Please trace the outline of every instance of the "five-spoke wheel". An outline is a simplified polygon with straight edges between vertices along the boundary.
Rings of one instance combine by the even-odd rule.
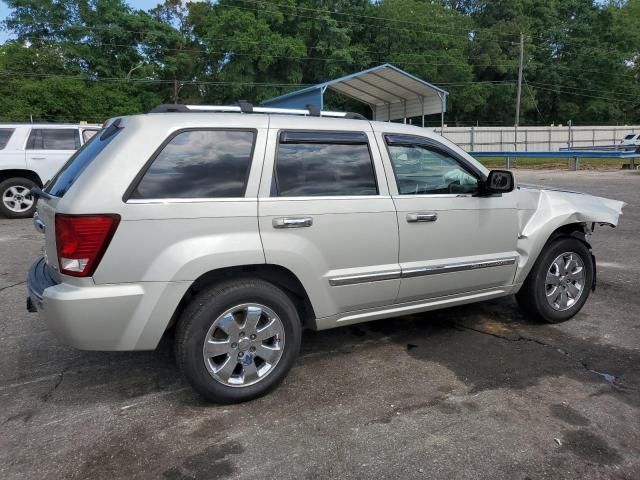
[[[36,207],[36,200],[32,195],[30,191],[36,184],[31,180],[24,178],[10,178],[0,183],[0,213],[9,218],[26,218],[32,216]]]

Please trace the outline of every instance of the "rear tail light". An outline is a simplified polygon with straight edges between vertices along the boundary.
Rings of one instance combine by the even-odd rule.
[[[59,264],[61,273],[72,276],[81,277],[87,277],[93,274],[106,250],[114,234],[120,219],[119,215],[70,215],[56,214],[55,220],[56,245]]]

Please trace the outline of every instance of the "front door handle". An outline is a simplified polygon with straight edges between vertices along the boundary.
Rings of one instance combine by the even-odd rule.
[[[406,218],[407,222],[411,223],[418,222],[435,222],[438,217],[437,213],[433,212],[418,212],[414,213],[408,213]]]
[[[35,156],[31,156],[30,159],[33,160],[44,160],[47,158],[45,157]]]
[[[295,228],[310,227],[313,223],[313,219],[310,217],[280,217],[278,218],[274,218],[272,222],[273,227],[277,229],[290,228]]]

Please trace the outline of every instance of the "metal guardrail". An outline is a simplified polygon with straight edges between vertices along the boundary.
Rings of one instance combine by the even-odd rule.
[[[565,158],[572,159],[572,170],[579,170],[579,158],[597,158],[620,159],[629,159],[631,168],[635,168],[635,159],[640,158],[640,152],[618,151],[579,150],[566,150],[557,152],[545,151],[528,152],[510,151],[482,152],[469,152],[474,158],[493,157],[505,157],[505,169],[510,168],[511,158]]]

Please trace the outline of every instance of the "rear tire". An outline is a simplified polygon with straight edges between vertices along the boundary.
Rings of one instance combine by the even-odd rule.
[[[246,278],[228,281],[213,285],[195,296],[182,314],[176,329],[175,348],[177,363],[183,375],[195,390],[207,400],[221,404],[248,401],[264,395],[276,387],[285,377],[295,362],[300,348],[302,327],[297,310],[288,295],[274,285],[259,279]]]
[[[36,209],[37,200],[30,193],[31,188],[38,186],[34,181],[26,178],[15,177],[5,180],[0,183],[0,213],[7,218],[15,219],[32,217]]]
[[[557,323],[565,321],[571,318],[579,312],[587,300],[593,285],[594,269],[591,253],[586,244],[578,239],[571,237],[560,237],[546,244],[520,290],[516,295],[516,299],[524,312],[536,319],[542,320],[550,323]]]

